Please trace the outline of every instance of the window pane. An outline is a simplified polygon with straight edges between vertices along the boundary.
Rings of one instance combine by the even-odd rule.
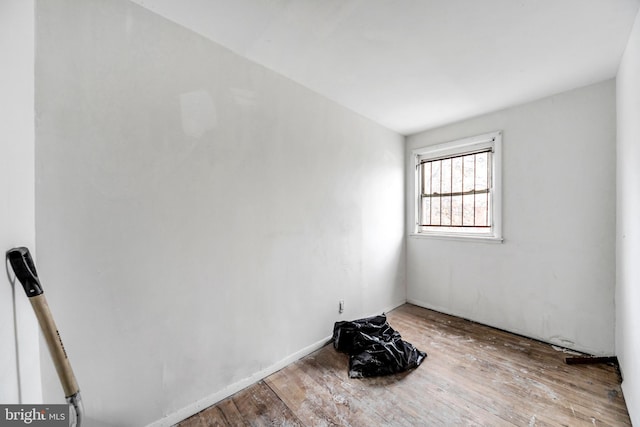
[[[451,160],[452,164],[452,192],[462,192],[462,157],[456,157]]]
[[[451,210],[452,206],[451,205],[452,197],[448,196],[446,196],[441,198],[441,212],[442,214],[441,225],[451,225]]]
[[[474,195],[463,195],[463,226],[474,226]]]
[[[441,198],[439,197],[432,197],[431,200],[431,220],[430,224],[433,225],[439,225],[441,224],[440,220],[441,210]]]
[[[463,178],[463,191],[465,192],[473,190],[475,185],[474,179],[475,177],[475,172],[474,155],[468,155],[463,157],[463,171],[464,169]]]
[[[441,194],[441,161],[432,161],[431,164],[431,195],[436,193]]]
[[[484,190],[488,188],[488,177],[487,158],[488,152],[476,154],[476,177],[475,190]]]
[[[430,198],[426,197],[422,197],[421,203],[420,216],[419,223],[423,225],[429,225],[430,223]]]
[[[462,226],[462,196],[455,196],[451,198],[452,210],[452,226]]]
[[[430,189],[430,179],[431,175],[430,168],[431,163],[423,163],[421,166],[421,171],[422,183],[421,194],[429,193]]]
[[[451,193],[451,159],[443,159],[441,163],[442,181],[442,193]]]
[[[444,194],[478,191],[488,191],[490,183],[490,152],[484,152],[422,163],[421,168],[422,173],[421,194],[431,195],[433,197],[424,197],[421,202],[420,223],[426,225],[460,227],[480,227],[489,226],[489,199],[490,195],[486,193],[451,196],[440,196]]]
[[[488,216],[487,195],[485,194],[476,194],[475,209],[475,226],[485,226],[489,225],[488,222]]]

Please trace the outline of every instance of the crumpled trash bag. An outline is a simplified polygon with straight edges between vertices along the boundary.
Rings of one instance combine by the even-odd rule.
[[[401,339],[401,335],[388,324],[386,316],[383,314],[367,318],[351,321],[339,321],[334,324],[333,337],[334,349],[349,354],[349,377],[356,378],[389,375],[416,368],[428,355],[424,352],[419,350],[411,344]]]

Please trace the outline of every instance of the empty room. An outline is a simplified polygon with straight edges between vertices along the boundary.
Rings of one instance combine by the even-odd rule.
[[[7,261],[0,285],[0,425],[72,425],[86,427],[144,427],[242,425],[325,426],[621,426],[640,425],[640,45],[640,0],[0,0],[0,172],[2,187],[0,239]]]

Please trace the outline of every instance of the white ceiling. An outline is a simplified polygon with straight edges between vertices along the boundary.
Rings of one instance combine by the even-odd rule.
[[[640,0],[132,0],[137,3],[299,83],[387,127],[405,135],[614,77],[639,6]]]

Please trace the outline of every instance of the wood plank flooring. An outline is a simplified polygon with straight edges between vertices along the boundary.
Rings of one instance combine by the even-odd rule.
[[[543,343],[465,320],[406,304],[387,314],[389,323],[403,338],[428,354],[427,359],[415,370],[394,376],[366,379],[349,379],[347,372],[348,358],[329,345],[271,375],[265,379],[180,423],[178,427],[236,426],[477,426],[631,426],[621,389],[618,368],[607,364],[583,365],[567,365],[563,359],[569,355]]]

